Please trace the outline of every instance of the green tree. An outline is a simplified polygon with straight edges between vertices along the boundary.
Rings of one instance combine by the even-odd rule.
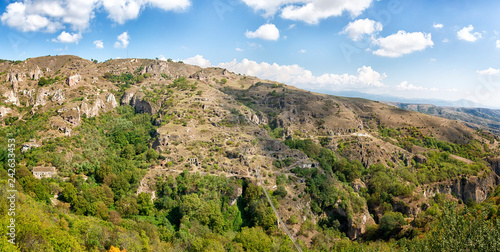
[[[379,228],[380,233],[383,237],[388,238],[393,235],[399,232],[400,231],[402,226],[406,224],[406,223],[403,216],[400,212],[395,212],[389,211],[384,214],[380,221]]]
[[[127,144],[122,150],[121,157],[125,158],[126,159],[132,159],[135,155],[136,154],[134,146],[130,144]]]
[[[159,154],[153,149],[148,149],[148,151],[146,153],[146,157],[148,161],[152,161],[158,159]]]
[[[77,192],[75,187],[70,183],[66,183],[62,192],[61,191],[61,195],[60,199],[68,203],[72,203],[76,201],[77,196]]]
[[[254,227],[250,228],[246,227],[243,227],[240,233],[237,234],[235,241],[242,244],[243,248],[247,251],[256,252],[267,251],[271,251],[272,244],[272,240],[268,236],[261,227]]]
[[[137,198],[137,202],[138,206],[139,214],[149,216],[147,215],[151,215],[153,208],[154,207],[152,202],[151,201],[151,196],[148,194],[143,192],[139,194]]]

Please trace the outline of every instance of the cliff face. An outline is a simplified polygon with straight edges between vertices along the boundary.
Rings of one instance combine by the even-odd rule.
[[[499,176],[500,176],[500,157],[496,157],[498,158],[489,159],[491,160],[489,161],[491,165],[493,171]]]
[[[446,194],[450,194],[454,195],[458,199],[460,199],[464,202],[471,200],[477,203],[484,201],[490,194],[500,183],[500,178],[493,170],[486,175],[481,177],[471,176],[467,178],[457,179],[439,184],[428,188],[424,190],[423,197],[433,197],[437,193]]]

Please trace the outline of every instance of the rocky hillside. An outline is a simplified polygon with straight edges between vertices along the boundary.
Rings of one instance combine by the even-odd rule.
[[[142,163],[146,167],[129,183],[136,194],[147,193],[156,201],[163,200],[158,184],[162,177],[178,176],[182,171],[205,176],[212,175],[257,183],[258,169],[265,182],[262,186],[280,196],[276,201],[280,219],[286,221],[294,236],[308,246],[314,243],[311,238],[318,234],[317,230],[304,228],[309,222],[337,229],[352,239],[359,239],[387,213],[398,212],[409,218],[426,218],[422,214],[432,206],[437,194],[456,202],[483,202],[500,182],[498,166],[499,143],[498,138],[451,120],[402,109],[369,100],[333,96],[309,92],[284,84],[236,74],[220,68],[202,68],[178,62],[143,59],[119,59],[99,63],[73,56],[47,56],[18,62],[4,61],[0,63],[0,115],[4,127],[20,127],[40,118],[46,121],[20,140],[25,151],[48,148],[61,139],[73,139],[78,142],[91,131],[86,128],[120,114],[120,108],[132,107],[136,114],[148,114],[152,126],[148,147],[160,154],[156,162]],[[86,155],[82,147],[61,147],[50,147],[53,152],[64,153],[64,162],[38,159],[21,161],[29,170],[38,165],[55,166],[62,178],[79,173],[106,185],[106,177],[99,172],[107,161],[101,156]],[[133,134],[125,119],[118,120],[110,126],[98,130],[91,134],[107,134],[120,125]],[[129,145],[135,148],[129,159],[137,160],[142,152],[129,138]],[[240,187],[231,198],[235,203],[245,189]],[[126,143],[117,153],[124,159],[128,147]],[[85,162],[94,168],[85,170],[72,164],[81,164]],[[111,137],[119,143],[120,134],[117,130]],[[117,196],[110,177],[109,185]]]
[[[473,108],[451,107],[444,107],[425,104],[410,104],[404,103],[384,102],[384,103],[404,109],[418,112],[452,120],[456,120],[474,129],[482,129],[493,133],[498,136],[500,133],[500,110],[483,108]]]

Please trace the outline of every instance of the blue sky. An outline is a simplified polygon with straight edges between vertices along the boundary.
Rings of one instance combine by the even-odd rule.
[[[492,0],[479,1],[353,0],[95,0],[51,0],[7,1],[0,2],[0,58],[15,60],[47,55],[73,54],[85,58],[103,61],[112,58],[169,58],[203,66],[221,66],[236,72],[279,81],[305,89],[322,92],[353,91],[410,98],[431,98],[449,100],[466,99],[475,102],[467,105],[500,107],[500,63],[500,2]]]

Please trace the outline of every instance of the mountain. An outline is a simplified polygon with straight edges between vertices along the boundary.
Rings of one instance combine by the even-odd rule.
[[[478,237],[438,232],[444,218],[473,218],[488,234],[482,247],[493,248],[486,241],[499,240],[492,221],[496,218],[500,179],[498,138],[485,131],[477,131],[464,124],[452,120],[403,109],[375,101],[310,92],[280,83],[237,74],[221,68],[202,68],[178,62],[146,59],[121,59],[98,62],[67,55],[34,58],[20,61],[0,61],[0,92],[1,142],[6,143],[15,139],[15,147],[1,146],[2,178],[12,177],[19,192],[15,224],[18,232],[16,243],[18,251],[109,250],[119,247],[128,251],[285,251],[304,248],[316,251],[344,248],[374,250],[382,243],[394,250],[416,248],[431,250],[439,246],[435,241],[457,239],[456,245]],[[3,179],[1,205],[7,206],[7,180]],[[0,244],[6,250],[16,251],[5,236]],[[16,157],[16,170],[8,169],[12,152]],[[467,205],[488,214],[488,218],[466,209]],[[41,174],[55,170],[56,174],[49,178],[36,179]],[[8,208],[2,207],[2,221],[8,224]],[[472,227],[456,222],[452,228],[465,230]],[[401,240],[397,243],[383,242],[392,238]],[[378,242],[360,243],[354,240]]]
[[[442,107],[425,104],[410,104],[406,103],[384,102],[384,103],[408,110],[415,111],[431,115],[459,121],[474,129],[483,129],[498,135],[500,134],[500,110],[483,108],[474,108],[452,107]]]
[[[465,99],[455,100],[457,101],[449,100],[432,99],[422,98],[406,98],[387,95],[370,94],[354,91],[344,91],[334,92],[328,91],[324,93],[348,97],[355,97],[373,100],[380,101],[392,102],[396,103],[415,104],[431,104],[436,106],[451,107],[483,107],[487,108],[487,106],[480,104]]]

